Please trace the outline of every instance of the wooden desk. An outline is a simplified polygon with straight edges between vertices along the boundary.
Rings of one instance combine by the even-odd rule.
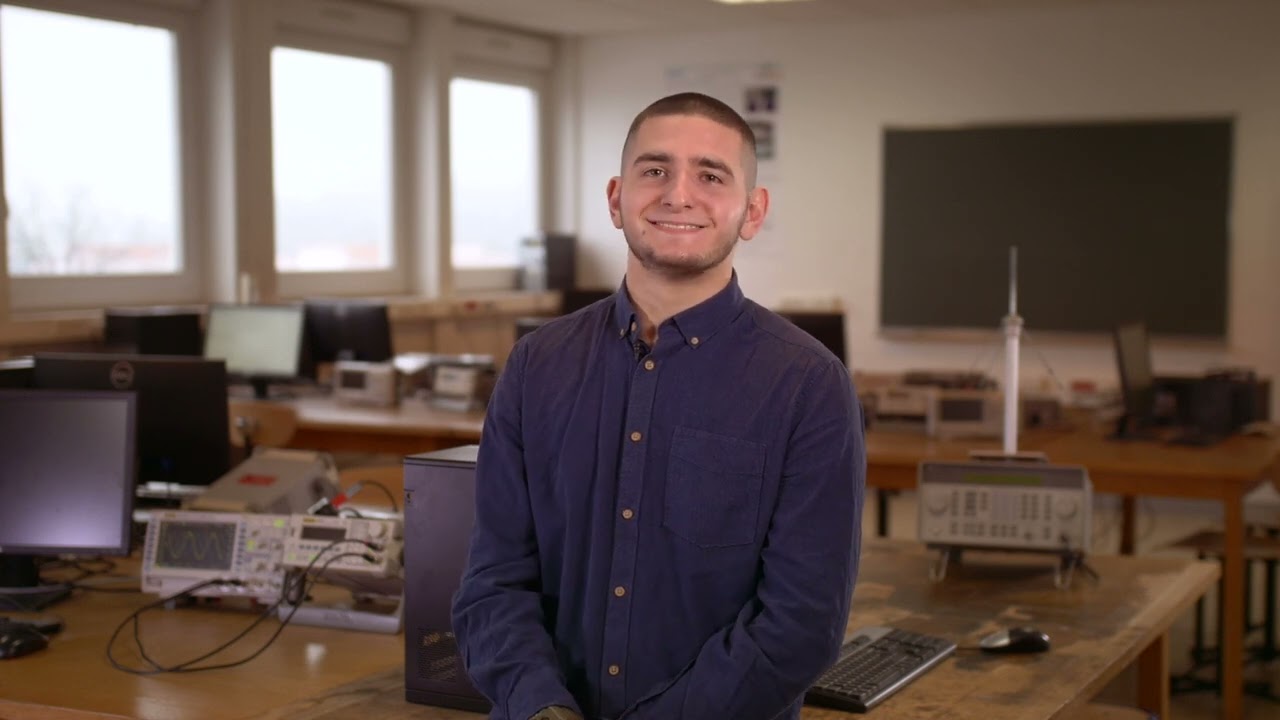
[[[930,555],[914,542],[877,541],[866,545],[849,628],[882,623],[942,635],[968,647],[999,626],[1031,623],[1052,635],[1054,647],[1048,654],[994,657],[963,649],[876,709],[876,720],[945,718],[986,720],[1068,718],[1131,662],[1138,662],[1141,704],[1168,716],[1167,630],[1176,617],[1212,586],[1218,575],[1217,564],[1171,558],[1104,556],[1091,559],[1102,580],[1096,583],[1082,579],[1068,591],[1052,589],[1052,560],[1030,556],[972,555],[939,585],[925,579]],[[54,720],[113,717],[183,719],[308,718],[314,720],[472,720],[480,715],[404,702],[402,636],[384,636],[290,626],[262,656],[244,666],[211,673],[141,678],[111,670],[102,656],[106,641],[118,621],[151,596],[93,594],[80,596],[54,609],[67,619],[67,630],[46,651],[4,664],[0,676],[0,718]],[[248,621],[247,614],[183,608],[154,614],[145,623],[148,648],[162,659],[179,660],[226,638]],[[807,707],[802,716],[814,720],[859,716]]]
[[[1234,437],[1212,447],[1171,446],[1152,442],[1113,442],[1092,431],[1036,431],[1022,434],[1020,448],[1044,451],[1053,462],[1084,465],[1089,471],[1096,492],[1120,494],[1124,510],[1121,552],[1133,553],[1135,497],[1148,496],[1213,500],[1223,504],[1226,540],[1223,562],[1223,628],[1244,627],[1244,547],[1243,498],[1271,472],[1280,472],[1280,437]],[[327,397],[294,400],[299,412],[299,430],[292,444],[296,447],[410,454],[478,441],[483,421],[483,413],[454,414],[412,400],[392,409],[363,409],[340,406]],[[999,450],[999,442],[937,441],[915,435],[870,432],[867,437],[869,487],[881,490],[915,489],[919,462],[926,459],[965,459],[972,448]],[[1224,632],[1222,647],[1222,688],[1224,717],[1238,717],[1242,711],[1244,644],[1243,632]]]
[[[478,442],[485,417],[483,411],[459,412],[438,409],[421,400],[405,399],[398,407],[386,408],[364,407],[341,404],[329,397],[304,397],[286,401],[298,411],[298,428],[289,445],[299,448],[323,450],[333,452],[345,451],[408,455]]]
[[[1244,628],[1244,541],[1243,498],[1271,473],[1280,472],[1280,437],[1237,436],[1210,447],[1173,446],[1154,442],[1121,442],[1107,440],[1098,433],[1082,431],[1062,432],[1038,431],[1022,435],[1021,449],[1044,451],[1052,462],[1084,465],[1088,470],[1095,492],[1114,493],[1123,497],[1124,511],[1121,551],[1128,554],[1134,551],[1134,497],[1149,496],[1213,500],[1221,503],[1224,511],[1224,534],[1222,614],[1222,681],[1223,717],[1234,718],[1241,716],[1243,696]],[[943,442],[906,434],[869,433],[867,486],[883,490],[915,489],[918,463],[926,459],[964,459],[971,448],[999,450],[998,442]]]

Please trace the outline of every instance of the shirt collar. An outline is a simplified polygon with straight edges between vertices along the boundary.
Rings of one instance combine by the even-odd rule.
[[[735,269],[728,284],[721,290],[706,300],[673,316],[670,320],[687,345],[697,348],[706,342],[741,313],[745,298],[739,285]],[[614,309],[614,326],[619,338],[629,338],[638,330],[638,315],[628,294],[625,279],[618,291]]]

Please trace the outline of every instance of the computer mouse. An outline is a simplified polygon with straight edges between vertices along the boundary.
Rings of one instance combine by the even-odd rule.
[[[1050,647],[1050,639],[1047,634],[1032,627],[1016,627],[997,631],[983,638],[978,645],[984,651],[996,653],[1026,653],[1047,651]]]
[[[0,659],[10,659],[24,656],[46,648],[48,644],[48,639],[36,629],[28,625],[16,623],[0,624]]]

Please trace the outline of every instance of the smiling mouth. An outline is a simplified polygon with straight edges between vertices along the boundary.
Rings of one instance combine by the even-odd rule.
[[[658,221],[649,220],[652,225],[664,230],[678,232],[690,232],[700,230],[705,228],[705,226],[691,223],[681,223]]]

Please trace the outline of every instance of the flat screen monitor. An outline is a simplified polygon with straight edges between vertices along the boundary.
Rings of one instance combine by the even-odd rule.
[[[125,556],[129,554],[135,478],[136,399],[134,393],[32,390],[0,390],[0,521],[0,610],[37,610],[67,595],[69,586],[41,584],[36,556],[71,554]]]
[[[203,331],[201,325],[201,314],[198,310],[168,307],[142,307],[138,308],[109,308],[104,311],[104,343],[110,352],[135,354],[201,356],[203,347]]]
[[[783,312],[779,314],[816,339],[835,355],[847,367],[844,313],[834,312],[796,312]]]
[[[32,358],[28,356],[0,361],[0,388],[8,388],[13,389],[30,388],[32,384],[32,374],[34,362]]]
[[[612,295],[616,292],[616,288],[573,288],[562,291],[561,314],[570,314],[591,305]]]
[[[269,383],[273,381],[288,381],[299,377],[303,350],[304,310],[301,305],[212,305],[209,310],[206,326],[204,353],[205,359],[225,361],[227,374],[252,382],[256,397],[266,397]]]
[[[393,358],[392,338],[387,305],[381,302],[344,299],[308,299],[305,304],[307,341],[310,360],[315,363],[331,363],[341,359],[370,362],[385,362]]]
[[[1131,437],[1141,435],[1141,431],[1152,424],[1155,408],[1155,385],[1148,334],[1145,323],[1128,323],[1116,327],[1114,331],[1114,344],[1124,409],[1124,413],[1117,424],[1116,433],[1117,437]]]
[[[62,353],[37,353],[33,370],[33,386],[42,389],[111,390],[135,392],[137,396],[137,474],[140,482],[201,486],[214,482],[229,470],[230,450],[226,369],[223,362],[184,357]]]

